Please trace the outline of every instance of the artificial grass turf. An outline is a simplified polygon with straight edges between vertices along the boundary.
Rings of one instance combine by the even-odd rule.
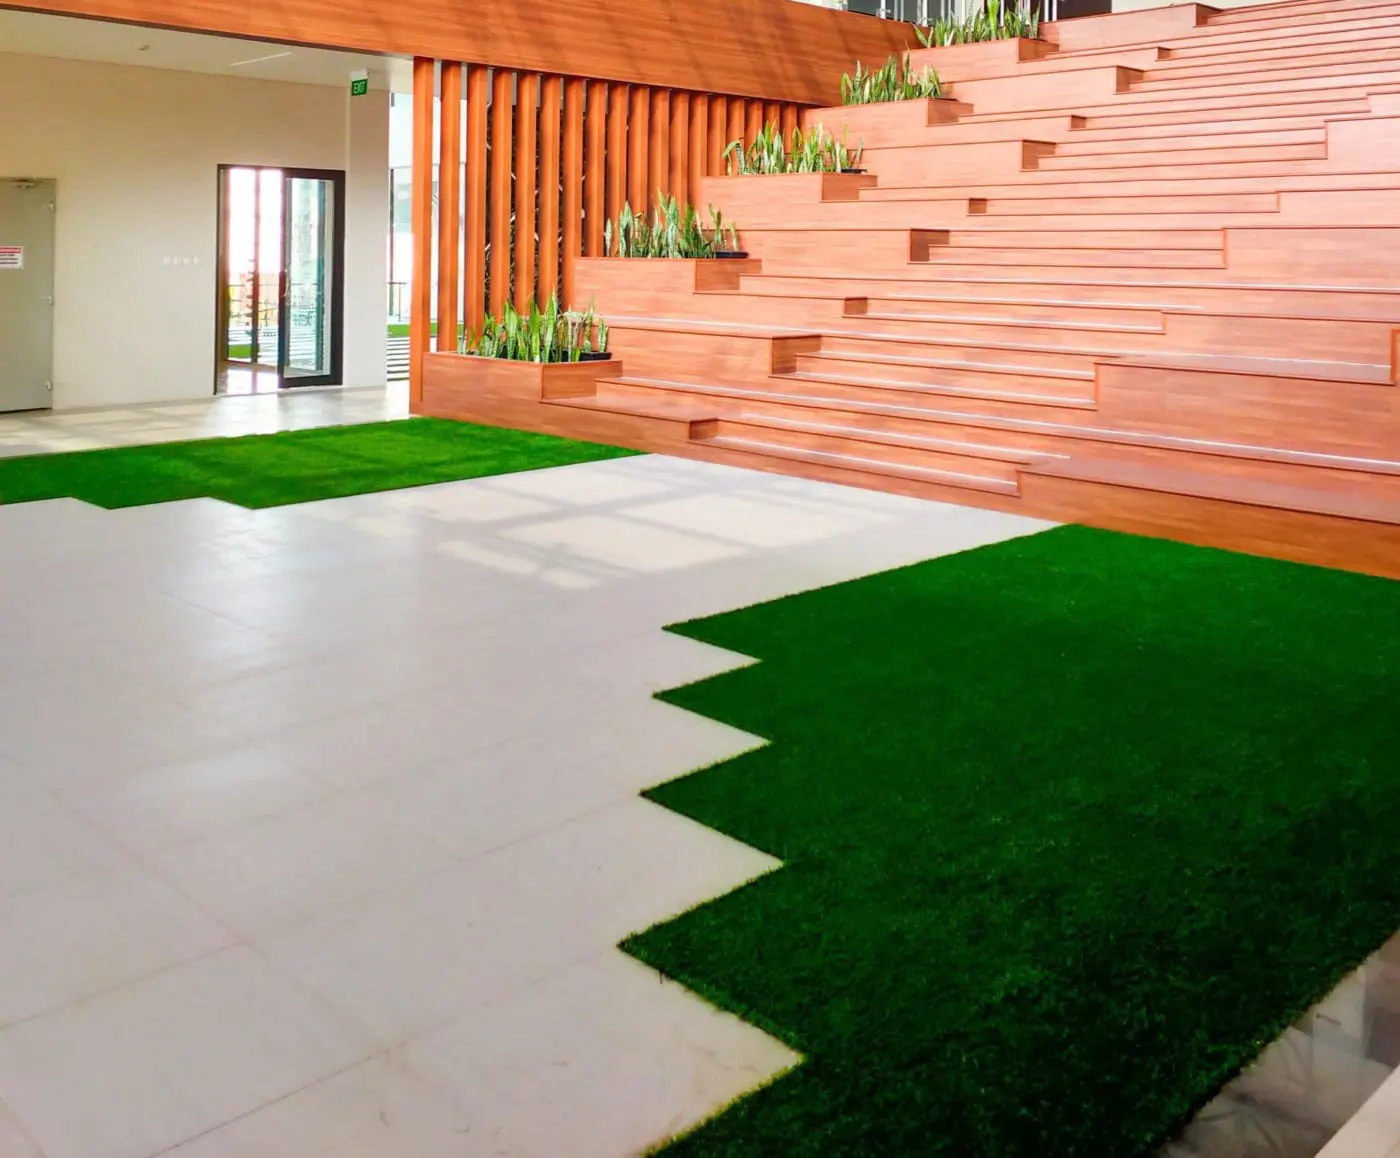
[[[817,1155],[1135,1158],[1152,1154],[1234,1073],[1400,925],[1400,583],[1080,528],[1065,528],[682,626],[679,633],[761,659],[759,664],[665,694],[665,700],[772,739],[771,746],[649,791],[649,798],[786,860],[778,872],[624,942],[626,950],[794,1045],[808,1060],[664,1151],[668,1158]]]
[[[112,509],[207,496],[255,509],[621,457],[636,452],[540,434],[436,419],[414,419],[322,428],[229,438],[220,438],[0,459],[0,504],[70,497]]]

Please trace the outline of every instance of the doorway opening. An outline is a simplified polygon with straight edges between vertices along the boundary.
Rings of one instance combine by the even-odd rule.
[[[0,352],[0,412],[47,409],[52,406],[54,277],[56,188],[55,181],[26,178],[0,178]]]
[[[221,165],[219,175],[218,311],[215,390],[231,394],[261,393],[296,387],[341,385],[343,378],[343,301],[345,173],[338,171]]]

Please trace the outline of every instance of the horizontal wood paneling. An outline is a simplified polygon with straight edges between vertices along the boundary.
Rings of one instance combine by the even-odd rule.
[[[276,4],[247,3],[243,0],[11,0],[9,7],[161,27],[380,54],[456,60],[527,71],[607,79],[675,89],[738,94],[808,104],[834,104],[841,74],[859,60],[872,64],[915,44],[910,25],[783,0],[708,0],[699,7],[674,0],[630,0],[623,14],[605,0],[575,0],[551,9],[546,20],[534,8],[507,0],[478,0],[467,6],[452,0],[415,0],[410,4],[371,3],[327,4],[320,0],[283,0]]]

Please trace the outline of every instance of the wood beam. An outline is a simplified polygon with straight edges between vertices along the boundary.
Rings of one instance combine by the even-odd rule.
[[[413,66],[413,88],[412,101],[413,119],[411,189],[411,226],[414,246],[410,304],[410,405],[422,403],[424,362],[430,347],[433,292],[432,265],[432,220],[434,133],[434,104],[436,97],[436,60],[416,57]]]
[[[540,111],[539,230],[540,240],[538,297],[544,303],[559,292],[560,243],[561,123],[563,95],[563,79],[557,76],[547,76],[542,81]]]
[[[463,65],[452,62],[443,62],[440,76],[440,126],[438,196],[438,264],[436,349],[440,352],[456,353],[458,348],[458,326],[460,293],[462,130]]]
[[[516,121],[514,266],[515,270],[514,298],[517,311],[526,312],[536,297],[536,210],[538,78],[532,74],[518,76],[516,88]]]

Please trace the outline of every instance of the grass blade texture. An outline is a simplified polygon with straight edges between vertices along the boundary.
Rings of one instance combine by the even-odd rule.
[[[620,457],[634,452],[545,435],[437,419],[420,418],[230,438],[220,438],[0,459],[0,504],[72,497],[111,509],[208,496],[255,509]]]
[[[651,799],[786,860],[784,869],[625,942],[627,951],[793,1044],[807,1063],[666,1149],[667,1156],[947,1156],[951,1158],[1133,1158],[1152,1154],[1236,1071],[1400,925],[1400,583],[1082,528],[1065,528],[679,627],[679,633],[759,658],[760,664],[664,695],[668,701],[772,739],[768,748],[650,790]]]

